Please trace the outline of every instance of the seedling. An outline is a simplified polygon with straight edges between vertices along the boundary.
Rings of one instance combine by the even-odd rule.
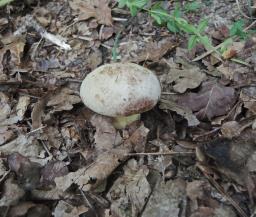
[[[244,28],[244,20],[239,20],[235,22],[231,27],[230,31],[230,35],[231,37],[233,36],[237,36],[241,39],[243,40],[247,38],[248,37],[248,33],[247,33],[243,30]]]
[[[179,8],[177,5],[171,15],[167,10],[163,8],[161,3],[159,2],[148,8],[144,7],[148,4],[148,0],[119,0],[119,7],[123,7],[126,6],[130,9],[132,16],[136,15],[138,11],[142,10],[148,12],[152,18],[156,21],[157,24],[162,25],[166,25],[169,31],[176,33],[183,32],[187,33],[190,36],[188,44],[188,49],[192,49],[196,44],[200,43],[204,45],[206,49],[212,49],[216,51],[212,45],[210,40],[208,36],[203,34],[204,31],[207,26],[207,20],[201,21],[197,27],[191,24],[185,19],[181,17],[181,13]]]
[[[189,2],[184,5],[185,11],[185,12],[189,13],[187,12],[196,12],[201,6],[201,4],[195,1],[193,2]]]

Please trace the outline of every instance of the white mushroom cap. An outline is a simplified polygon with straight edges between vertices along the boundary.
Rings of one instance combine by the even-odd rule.
[[[151,109],[157,104],[161,94],[161,89],[159,81],[156,75],[148,69],[133,63],[114,63],[112,64],[107,64],[100,67],[91,72],[83,81],[80,90],[80,95],[82,100],[87,107],[99,114],[112,117],[125,116],[142,113]]]

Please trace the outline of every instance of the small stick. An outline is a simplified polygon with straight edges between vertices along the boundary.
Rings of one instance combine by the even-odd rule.
[[[47,126],[44,126],[37,128],[27,133],[27,135],[29,135],[40,130],[45,128]]]
[[[14,32],[14,35],[20,35],[26,31],[28,27],[32,27],[37,32],[41,35],[41,37],[46,39],[50,41],[54,44],[58,45],[60,47],[65,50],[71,50],[71,49],[70,45],[65,42],[66,41],[63,37],[54,35],[50,33],[47,32],[45,28],[40,25],[36,20],[34,20],[33,16],[29,15],[28,14],[25,18],[24,25]]]
[[[127,153],[126,156],[134,156],[149,155],[153,156],[160,155],[176,155],[191,154],[195,154],[195,152],[177,152],[171,151],[173,152],[163,152],[147,153]]]
[[[214,47],[215,49],[210,50],[197,57],[192,60],[192,62],[195,62],[202,59],[210,54],[216,50],[222,47],[225,42],[225,41],[223,42],[215,47]],[[256,21],[255,21],[253,22],[249,25],[249,26],[244,29],[244,31],[247,31],[248,30],[256,24]],[[234,39],[238,38],[239,37],[234,37]]]

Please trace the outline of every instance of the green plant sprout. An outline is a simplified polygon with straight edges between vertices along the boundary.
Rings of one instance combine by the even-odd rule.
[[[198,10],[200,7],[201,9],[201,4],[195,1],[191,2],[189,2],[184,5],[185,12],[188,12],[186,13],[190,12],[194,12]]]
[[[160,1],[149,8],[144,7],[148,4],[148,0],[118,0],[120,8],[127,6],[130,10],[132,16],[136,16],[137,12],[142,10],[148,12],[153,19],[154,19],[157,24],[162,25],[166,25],[169,31],[175,33],[184,32],[190,35],[188,42],[188,49],[190,50],[194,47],[199,43],[203,44],[206,49],[212,49],[219,53],[213,46],[208,36],[203,34],[208,24],[208,20],[203,20],[199,22],[198,27],[191,24],[185,19],[181,17],[181,13],[180,8],[176,6],[172,14],[169,14],[167,10],[163,8]]]
[[[2,7],[12,2],[13,1],[15,0],[0,0],[0,7]]]
[[[248,33],[244,31],[244,27],[245,25],[244,20],[241,19],[237,21],[233,23],[233,24],[230,29],[229,35],[232,37],[233,36],[237,36],[241,39],[243,40],[247,38],[248,37]]]

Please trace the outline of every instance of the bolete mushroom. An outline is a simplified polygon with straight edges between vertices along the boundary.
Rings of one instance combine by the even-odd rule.
[[[113,124],[117,129],[121,129],[140,118],[140,113],[150,110],[157,104],[161,94],[160,82],[155,74],[149,70],[139,65],[131,63],[113,63],[111,64],[107,64],[99,67],[87,75],[87,76],[83,81],[80,90],[80,95],[82,100],[87,107],[96,113],[114,118]]]

